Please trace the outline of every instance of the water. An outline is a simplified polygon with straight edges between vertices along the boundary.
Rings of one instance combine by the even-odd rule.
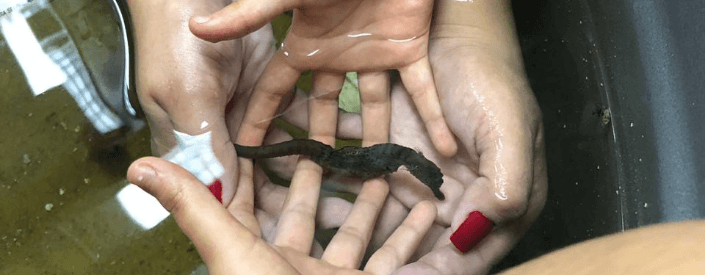
[[[3,105],[0,111],[0,185],[0,274],[189,274],[203,264],[194,247],[170,217],[148,230],[143,229],[124,210],[117,195],[129,184],[124,180],[127,167],[134,159],[150,154],[149,131],[145,129],[136,132],[123,128],[109,130],[107,135],[102,135],[64,85],[51,88],[36,96],[26,81],[25,74],[2,36],[0,43],[0,101]],[[73,46],[88,62],[79,64],[95,71],[118,50],[117,28],[107,1],[70,0],[54,0],[50,5],[67,30],[63,37],[55,36],[53,40],[45,40],[59,30],[56,20],[48,10],[40,11],[27,21],[38,39],[42,41],[46,52]]]

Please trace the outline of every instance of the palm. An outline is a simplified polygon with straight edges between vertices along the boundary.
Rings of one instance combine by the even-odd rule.
[[[438,202],[439,212],[438,221],[447,224],[451,222],[455,200],[459,200],[465,190],[472,188],[482,188],[487,190],[475,190],[479,193],[487,193],[493,186],[475,186],[479,184],[489,185],[486,181],[492,181],[495,173],[487,165],[495,162],[487,157],[500,157],[505,165],[514,159],[501,152],[492,152],[501,140],[514,142],[518,138],[528,135],[529,139],[534,140],[540,128],[539,112],[529,88],[522,85],[522,81],[510,82],[520,77],[513,74],[523,71],[508,71],[505,67],[499,66],[492,55],[480,47],[458,47],[465,42],[449,39],[431,40],[430,57],[438,84],[439,96],[444,113],[451,129],[460,142],[458,154],[450,158],[444,158],[434,150],[424,132],[420,119],[413,108],[409,107],[409,98],[402,93],[393,93],[392,100],[393,108],[390,141],[418,149],[439,165],[445,176],[443,189],[447,199]],[[418,188],[416,182],[406,174],[397,174],[392,177],[405,184],[393,185],[391,192],[409,207],[421,199],[428,199],[430,192],[407,192],[412,188]],[[457,58],[461,56],[470,58]]]
[[[402,68],[426,56],[433,1],[420,1],[398,0],[388,1],[359,0],[355,1],[326,1],[304,6],[295,10],[292,24],[281,51],[285,56],[284,60],[291,66],[301,71],[310,70],[339,72],[356,71],[378,71]]]
[[[410,99],[401,91],[392,91],[392,116],[390,141],[418,149],[439,166],[444,174],[444,184],[441,189],[446,196],[446,201],[435,201],[439,213],[433,230],[416,255],[424,255],[433,248],[434,252],[407,268],[415,268],[426,265],[445,272],[450,271],[442,263],[434,260],[434,253],[450,258],[456,257],[467,269],[460,273],[483,273],[495,261],[501,259],[539,214],[545,200],[546,180],[539,108],[522,75],[521,59],[498,63],[496,47],[488,47],[482,43],[469,43],[464,39],[445,39],[431,40],[429,56],[432,63],[444,114],[451,130],[458,139],[459,151],[454,157],[444,158],[435,151],[424,132],[422,124],[418,116],[410,106]],[[450,244],[448,237],[470,211],[480,210],[501,226],[472,252],[465,255],[459,254]],[[390,193],[407,209],[422,200],[431,198],[432,194],[428,191],[408,173],[395,173],[390,178]],[[380,222],[393,225],[394,221]],[[377,237],[383,238],[384,232]]]
[[[190,29],[196,36],[211,41],[220,41],[240,37],[260,27],[286,10],[293,9],[295,14],[287,37],[257,82],[254,93],[248,105],[249,109],[241,126],[238,141],[246,145],[258,145],[262,142],[270,121],[302,72],[312,69],[314,76],[311,125],[317,127],[311,131],[311,138],[330,139],[335,131],[334,114],[336,110],[335,100],[342,85],[345,71],[358,71],[365,141],[371,144],[386,142],[389,119],[389,77],[385,70],[394,69],[399,70],[401,78],[412,96],[436,147],[445,155],[455,154],[456,146],[451,138],[441,112],[427,55],[430,23],[434,1],[430,0],[415,1],[405,0],[376,1],[372,0],[320,1],[270,0],[265,1],[241,0],[206,18],[193,18],[190,23]]]

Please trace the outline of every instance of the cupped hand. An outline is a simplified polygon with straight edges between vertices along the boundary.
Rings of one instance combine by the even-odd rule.
[[[540,213],[546,200],[547,184],[542,122],[539,108],[526,78],[508,1],[478,2],[464,2],[445,0],[438,3],[433,26],[429,54],[445,118],[460,146],[456,155],[448,159],[435,149],[424,129],[424,122],[401,84],[394,86],[391,97],[392,117],[389,134],[391,142],[417,149],[440,167],[445,176],[441,190],[447,199],[443,201],[435,200],[431,191],[409,173],[403,171],[392,174],[389,178],[391,196],[385,203],[371,242],[371,249],[379,247],[399,224],[411,207],[423,200],[434,200],[439,212],[433,227],[414,256],[415,261],[397,270],[401,274],[484,274],[510,250]],[[472,250],[463,254],[450,243],[450,236],[472,211],[479,211],[495,223],[494,230]],[[365,138],[357,127],[361,118],[348,115],[340,122],[339,136],[347,138]],[[333,183],[331,187],[357,193],[360,186],[346,182],[341,184]],[[287,119],[305,127],[302,117],[306,112],[287,112]],[[288,167],[283,160],[275,165]]]
[[[227,205],[232,198],[236,187],[237,165],[235,151],[231,141],[231,134],[236,132],[255,82],[274,53],[273,38],[270,27],[266,26],[243,38],[216,44],[206,42],[194,36],[188,29],[188,20],[192,15],[214,12],[227,5],[231,1],[197,1],[135,0],[128,3],[134,24],[137,54],[136,67],[138,97],[151,131],[152,153],[158,156],[164,155],[176,145],[174,130],[193,136],[211,132],[211,146],[221,165],[226,168],[225,173],[220,179],[223,184],[223,202]]]
[[[459,144],[458,154],[448,159],[435,152],[424,134],[420,118],[410,105],[411,101],[399,86],[392,94],[392,117],[390,141],[418,149],[439,165],[445,176],[442,190],[446,197],[445,201],[436,203],[439,213],[433,228],[417,255],[422,257],[399,270],[399,274],[483,274],[506,255],[538,216],[545,203],[547,188],[547,179],[541,114],[525,75],[521,54],[512,22],[512,16],[508,1],[467,3],[452,1],[440,1],[433,28],[429,54],[445,117]],[[479,211],[495,223],[494,230],[469,252],[462,253],[450,243],[450,236],[472,211]],[[426,190],[408,173],[397,173],[390,177],[391,194],[407,209],[422,200],[431,198],[432,194]],[[379,228],[380,240],[398,221],[388,221],[388,229]]]
[[[285,11],[294,9],[293,21],[286,38],[258,81],[254,93],[248,106],[249,110],[241,127],[242,145],[260,145],[277,108],[294,85],[301,73],[308,70],[314,71],[314,85],[311,94],[311,102],[322,106],[337,105],[337,97],[344,80],[345,72],[358,71],[364,134],[369,142],[381,142],[388,138],[379,133],[388,130],[389,116],[389,76],[385,70],[397,68],[416,105],[435,146],[443,154],[449,156],[455,153],[457,146],[445,122],[441,111],[427,54],[428,48],[429,28],[434,1],[393,0],[389,1],[365,0],[325,1],[269,0],[241,0],[207,17],[194,17],[189,25],[194,34],[209,41],[220,41],[240,37],[260,27]],[[315,122],[333,114],[312,108],[312,114]],[[336,133],[334,127],[322,129],[328,132]]]
[[[381,179],[367,181],[337,233],[319,258],[310,256],[315,248],[313,240],[321,176],[320,167],[307,160],[300,161],[292,183],[277,219],[255,207],[254,195],[257,184],[251,181],[244,180],[239,183],[237,192],[230,206],[225,210],[196,178],[179,166],[162,159],[149,157],[135,161],[128,170],[128,179],[156,197],[164,207],[170,211],[185,234],[192,240],[206,264],[211,274],[389,274],[406,262],[433,222],[437,210],[432,203],[423,202],[416,205],[402,224],[366,264],[364,272],[358,270],[378,214],[387,196],[387,184]],[[260,238],[261,231],[270,236],[271,244]],[[243,171],[253,171],[244,166]],[[251,174],[242,177],[253,178]]]

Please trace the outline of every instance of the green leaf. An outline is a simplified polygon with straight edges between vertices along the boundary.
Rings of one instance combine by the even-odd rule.
[[[356,72],[350,72],[346,74],[345,81],[342,88],[341,92],[339,96],[339,107],[345,111],[351,113],[360,113],[360,100],[358,80]]]

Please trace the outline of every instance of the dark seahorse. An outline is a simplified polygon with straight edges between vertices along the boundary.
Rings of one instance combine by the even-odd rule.
[[[239,157],[255,159],[280,157],[290,155],[305,155],[325,169],[339,175],[354,178],[367,179],[389,174],[396,171],[401,166],[405,166],[410,173],[430,188],[437,199],[444,200],[444,196],[440,189],[443,182],[443,175],[437,166],[417,151],[400,145],[389,143],[379,144],[367,147],[360,147],[348,146],[337,150],[323,143],[308,139],[295,139],[288,141],[270,145],[251,147],[234,144],[236,150]]]

